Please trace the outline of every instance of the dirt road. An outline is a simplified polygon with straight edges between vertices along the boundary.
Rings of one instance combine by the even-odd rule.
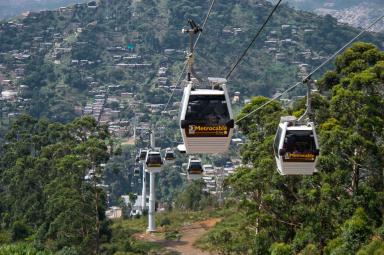
[[[161,239],[161,238],[152,234],[142,234],[137,236],[138,239],[144,240],[152,242],[157,242],[161,244],[165,248],[170,251],[174,251],[181,254],[190,255],[212,255],[213,253],[204,252],[193,246],[196,241],[221,219],[214,218],[203,221],[193,223],[180,229],[181,237],[179,241],[173,241]]]

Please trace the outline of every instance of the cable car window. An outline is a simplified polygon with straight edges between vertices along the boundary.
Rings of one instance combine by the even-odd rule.
[[[224,95],[215,96],[203,95],[190,95],[189,101],[185,119],[188,120],[192,120],[196,122],[215,124],[224,124],[230,120],[228,108],[226,100]]]
[[[165,156],[166,159],[174,159],[175,158],[173,153],[171,152],[167,152]]]
[[[284,149],[285,149],[287,153],[315,153],[316,149],[315,139],[314,138],[313,134],[308,132],[305,134],[300,134],[295,132],[295,133],[291,131],[287,131],[285,138],[284,145]]]
[[[147,164],[161,164],[161,158],[159,154],[150,154],[148,155]]]
[[[140,153],[140,157],[139,155],[140,160],[145,160],[145,159],[147,152],[146,150],[142,150]]]
[[[202,167],[200,163],[198,162],[191,162],[190,165],[190,169],[195,169],[193,170],[200,169],[198,170],[202,169]]]
[[[281,138],[282,133],[282,129],[279,127],[277,131],[277,132],[274,142],[274,151],[275,155],[279,155],[279,145]]]

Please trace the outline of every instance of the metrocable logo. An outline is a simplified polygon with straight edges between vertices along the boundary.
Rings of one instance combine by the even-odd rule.
[[[299,154],[295,153],[297,154],[290,153],[288,156],[291,158],[312,158],[316,155],[308,153],[304,154]]]
[[[216,133],[216,132],[220,133],[227,134],[228,130],[228,127],[224,125],[218,126],[204,126],[194,125],[190,125],[189,128],[189,134],[201,133],[201,132],[205,133],[209,133],[213,132]]]

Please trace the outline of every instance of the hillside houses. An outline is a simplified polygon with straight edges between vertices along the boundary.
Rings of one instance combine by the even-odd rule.
[[[284,24],[279,27],[269,32],[264,43],[264,47],[267,52],[273,57],[274,61],[289,64],[304,64],[315,65],[321,63],[326,57],[318,54],[309,49],[305,48],[303,43],[304,37],[309,35],[315,31],[314,29],[310,28],[304,28],[289,24]],[[298,69],[298,76],[302,77],[301,69]]]

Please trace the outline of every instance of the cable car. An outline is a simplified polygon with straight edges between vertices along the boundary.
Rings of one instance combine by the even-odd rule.
[[[221,78],[208,78],[212,85],[212,89],[193,89],[191,81],[184,90],[183,98],[181,103],[180,124],[181,131],[187,154],[204,153],[223,153],[227,151],[233,134],[234,122],[233,115],[227,88],[225,84],[226,80]]]
[[[175,160],[175,156],[174,151],[169,148],[167,148],[165,152],[165,156],[164,158],[166,162],[170,163],[174,161]]]
[[[144,149],[140,149],[139,155],[139,159],[142,163],[143,162],[146,160],[148,150]]]
[[[146,162],[146,168],[149,172],[154,171],[160,171],[163,164],[163,163],[160,152],[156,151],[148,151],[145,162]]]
[[[274,142],[274,152],[278,170],[281,175],[311,175],[318,170],[315,169],[319,152],[319,146],[316,134],[315,127],[313,122],[309,122],[306,124],[301,124],[297,123],[296,118],[292,116],[286,116],[281,118]]]
[[[90,1],[92,2],[88,2],[87,5],[88,8],[93,9],[97,8],[98,6],[96,1]]]
[[[139,167],[135,167],[134,170],[134,176],[140,176],[140,168]]]
[[[177,149],[180,153],[185,154],[186,153],[186,149],[184,144],[179,144],[177,147]]]
[[[194,180],[201,179],[202,173],[203,175],[203,170],[202,163],[200,159],[194,157],[190,157],[188,162],[187,169],[188,176],[188,180]]]

